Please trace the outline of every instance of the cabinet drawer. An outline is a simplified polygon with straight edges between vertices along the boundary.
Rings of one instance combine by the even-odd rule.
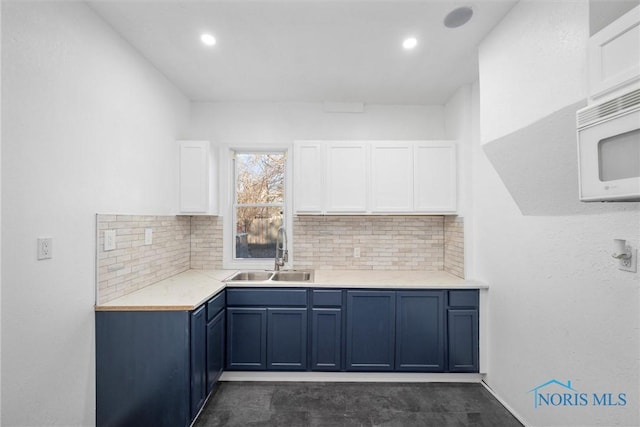
[[[479,294],[477,290],[453,290],[449,292],[449,307],[478,307],[479,303]]]
[[[312,303],[314,307],[342,307],[342,290],[312,290]]]
[[[207,304],[207,321],[211,321],[221,310],[225,308],[225,292],[223,291],[209,300]]]
[[[307,307],[307,291],[303,289],[227,289],[227,306],[252,306]]]

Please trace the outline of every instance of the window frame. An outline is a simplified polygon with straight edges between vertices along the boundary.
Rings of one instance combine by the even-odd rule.
[[[221,194],[225,194],[222,208],[223,216],[223,268],[237,270],[274,270],[274,258],[257,259],[253,258],[241,259],[235,259],[236,195],[235,157],[236,153],[281,154],[285,155],[285,167],[283,213],[283,222],[287,235],[287,246],[289,253],[289,261],[282,269],[291,268],[294,258],[292,224],[292,189],[291,180],[292,176],[291,146],[275,145],[264,145],[260,146],[250,145],[237,145],[224,147],[221,151],[224,153],[221,159],[221,174],[224,178],[221,183]],[[265,204],[259,206],[281,206],[278,204]]]

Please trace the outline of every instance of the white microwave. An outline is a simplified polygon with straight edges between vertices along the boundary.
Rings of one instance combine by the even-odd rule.
[[[576,112],[579,168],[579,197],[581,201],[640,201],[640,89],[636,89],[616,98],[583,108]]]

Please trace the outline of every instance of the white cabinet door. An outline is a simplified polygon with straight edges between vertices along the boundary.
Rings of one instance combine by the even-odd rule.
[[[294,144],[294,209],[296,214],[391,214],[396,213],[423,214],[456,213],[456,142],[450,141],[300,141]]]
[[[588,44],[589,74],[589,91],[592,99],[603,97],[616,96],[636,88],[640,79],[640,6],[637,6],[615,21],[591,37]],[[635,83],[635,86],[625,89],[626,85]]]
[[[380,213],[391,212],[411,212],[413,208],[413,143],[393,142],[375,142],[371,148],[371,172],[372,212]]]
[[[326,213],[364,213],[367,211],[368,167],[367,144],[362,142],[332,142],[326,144]]]
[[[426,142],[416,144],[414,156],[414,208],[415,212],[444,213],[454,213],[456,209],[456,183],[457,179],[456,166],[456,155],[455,142]]]
[[[179,210],[181,213],[206,214],[217,214],[216,198],[214,193],[215,187],[214,163],[212,160],[212,150],[208,141],[179,141],[180,172],[179,197]]]
[[[294,162],[293,166],[294,172],[294,211],[297,213],[322,213],[324,208],[324,156],[323,143],[319,142],[308,142],[296,142],[294,145]]]

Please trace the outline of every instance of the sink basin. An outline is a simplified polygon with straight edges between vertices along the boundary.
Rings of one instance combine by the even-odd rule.
[[[242,271],[237,273],[224,281],[266,281],[270,279],[274,272],[266,271]]]
[[[287,281],[298,282],[313,281],[313,271],[309,270],[290,270],[288,271],[276,271],[271,279],[273,281]]]
[[[313,282],[314,278],[314,270],[281,270],[279,271],[241,271],[236,273],[232,276],[224,280],[226,282],[268,282],[273,281],[278,282]]]

